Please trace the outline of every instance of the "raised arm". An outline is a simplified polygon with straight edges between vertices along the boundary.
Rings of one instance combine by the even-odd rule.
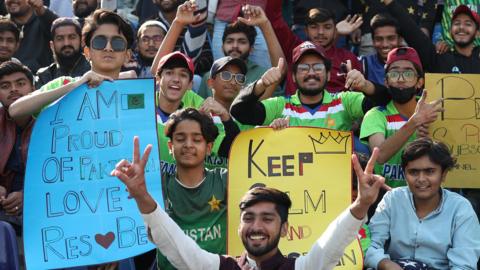
[[[158,66],[161,58],[166,55],[174,51],[177,40],[180,35],[185,27],[190,24],[200,20],[202,16],[202,14],[195,15],[194,13],[197,9],[197,5],[190,1],[186,1],[178,7],[177,10],[176,16],[171,25],[160,47],[159,48],[152,64],[151,71],[153,76],[155,76],[157,71]]]
[[[218,269],[220,261],[219,255],[209,253],[201,249],[191,238],[186,235],[178,226],[157,204],[148,192],[146,186],[144,172],[147,161],[152,148],[152,144],[146,147],[142,156],[140,156],[139,149],[139,138],[134,136],[134,149],[132,163],[124,159],[119,162],[110,174],[120,179],[126,186],[130,195],[135,201],[141,213],[148,228],[149,236],[159,249],[177,269],[200,269],[204,270],[211,269]]]
[[[358,197],[352,204],[329,225],[327,229],[317,241],[307,255],[299,257],[296,262],[295,269],[332,269],[342,257],[344,250],[355,238],[361,226],[366,219],[368,208],[376,201],[380,188],[389,188],[385,186],[385,179],[378,175],[373,175],[373,170],[376,159],[378,156],[378,149],[374,149],[371,157],[364,171],[361,167],[356,155],[352,155],[352,159],[353,167],[357,176],[358,186]]]
[[[91,87],[96,87],[104,80],[114,81],[109,77],[101,75],[92,71],[88,71],[90,72],[85,73],[80,80],[66,84],[56,89],[48,91],[43,91],[43,88],[33,92],[30,94],[22,97],[9,106],[9,113],[12,118],[16,119],[28,115],[32,115],[41,111],[44,107],[58,99],[84,83],[86,83]]]
[[[261,30],[265,38],[271,62],[272,67],[278,66],[280,58],[286,59],[276,35],[270,22],[266,16],[262,8],[258,6],[247,5],[242,8],[245,18],[239,17],[238,20],[248,25],[254,26],[258,26]],[[260,99],[262,100],[271,97],[276,88],[281,80],[267,87],[264,93]],[[282,71],[282,75],[285,75],[286,71],[286,66],[284,66]]]

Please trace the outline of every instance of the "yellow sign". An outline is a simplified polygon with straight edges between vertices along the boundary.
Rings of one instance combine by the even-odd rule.
[[[229,158],[228,213],[228,254],[235,256],[241,255],[244,250],[243,245],[237,233],[239,222],[240,212],[238,205],[241,198],[253,185],[264,185],[277,188],[288,193],[292,201],[292,207],[289,213],[289,226],[287,236],[282,239],[279,245],[280,249],[285,256],[296,256],[307,253],[315,241],[319,238],[330,222],[349,206],[351,202],[351,167],[352,137],[351,133],[319,128],[293,127],[278,131],[269,128],[259,128],[242,132],[234,141],[230,152],[236,155]],[[355,270],[363,268],[363,256],[359,241],[355,240],[346,249],[337,269]]]
[[[428,89],[428,101],[444,98],[442,105],[445,111],[441,113],[438,119],[430,127],[430,133],[433,139],[441,141],[447,144],[452,153],[457,157],[457,166],[449,174],[444,186],[454,188],[480,188],[480,75],[464,74],[426,74],[426,85],[425,89]]]

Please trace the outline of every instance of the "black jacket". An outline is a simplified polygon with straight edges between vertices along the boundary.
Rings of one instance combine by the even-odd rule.
[[[475,47],[470,58],[458,53],[455,51],[450,51],[443,54],[437,54],[435,47],[429,38],[425,35],[423,33],[409,16],[406,10],[400,5],[394,1],[388,7],[388,11],[399,21],[401,35],[402,35],[407,43],[416,50],[420,57],[425,71],[433,73],[480,73],[480,47]]]
[[[82,54],[76,65],[70,70],[66,70],[59,66],[58,64],[54,63],[46,67],[44,67],[38,70],[36,79],[35,84],[36,89],[38,89],[50,81],[59,77],[64,76],[76,77],[81,76],[91,69],[91,67],[89,63]]]

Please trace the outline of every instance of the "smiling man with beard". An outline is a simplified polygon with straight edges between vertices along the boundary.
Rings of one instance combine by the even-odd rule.
[[[347,76],[347,84],[358,85],[361,81],[361,85],[357,89],[363,92],[341,92],[333,95],[324,89],[330,77],[331,61],[326,57],[322,48],[316,46],[308,40],[296,47],[293,51],[293,73],[292,77],[298,87],[296,94],[289,97],[277,97],[259,101],[267,86],[273,83],[281,78],[278,67],[272,68],[268,71],[258,80],[242,90],[232,104],[231,113],[234,118],[243,124],[252,125],[270,125],[275,119],[289,117],[289,126],[308,126],[329,128],[339,130],[350,130],[353,121],[360,118],[372,107],[375,102],[381,103],[385,102],[385,97],[381,86],[375,88],[372,84],[365,82],[359,71],[354,70],[351,74],[356,73],[359,77],[353,77]]]
[[[399,22],[400,31],[406,42],[418,52],[424,67],[427,72],[438,73],[469,73],[480,74],[480,47],[476,47],[474,44],[475,37],[479,35],[480,16],[465,5],[458,6],[453,13],[451,22],[450,33],[454,42],[454,50],[442,54],[438,54],[435,47],[429,38],[424,35],[405,9],[398,2],[391,0],[384,0],[388,10]]]
[[[80,25],[77,20],[70,18],[63,17],[57,19],[53,22],[51,31],[53,39],[49,44],[54,55],[55,63],[52,63],[50,66],[39,69],[37,73],[37,79],[35,84],[37,89],[56,78],[63,76],[77,77],[81,76],[91,69],[90,65],[84,56],[81,52],[81,30]]]

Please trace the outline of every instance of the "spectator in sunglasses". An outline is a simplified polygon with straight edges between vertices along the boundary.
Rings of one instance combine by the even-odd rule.
[[[133,31],[128,23],[117,14],[108,10],[98,9],[87,20],[83,28],[82,36],[85,43],[84,53],[91,65],[91,70],[86,73],[81,77],[76,78],[63,76],[51,81],[38,90],[29,95],[23,97],[12,104],[9,111],[13,118],[21,117],[27,115],[36,115],[43,108],[82,84],[86,83],[91,87],[96,87],[104,80],[113,80],[119,78],[121,68],[125,61],[130,58],[131,48],[134,38]]]

